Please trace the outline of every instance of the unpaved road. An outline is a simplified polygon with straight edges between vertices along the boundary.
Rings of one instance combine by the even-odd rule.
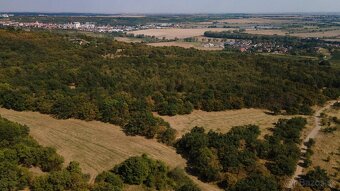
[[[307,142],[311,139],[315,139],[316,135],[317,136],[321,129],[321,119],[320,114],[324,111],[328,109],[334,104],[338,101],[336,100],[335,100],[328,102],[326,105],[316,111],[313,116],[315,121],[315,126],[309,133],[303,141],[301,145],[300,146],[301,154],[307,153],[306,152],[307,147],[303,144]],[[297,181],[297,180],[303,173],[303,167],[299,165],[298,164],[295,172],[293,176],[288,181],[286,187],[290,189],[291,189],[296,185]],[[298,163],[303,163],[303,162],[302,158]]]

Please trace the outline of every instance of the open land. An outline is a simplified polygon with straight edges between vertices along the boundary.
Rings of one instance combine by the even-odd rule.
[[[105,123],[94,121],[89,122],[73,119],[63,120],[59,120],[47,115],[42,114],[35,112],[20,112],[4,109],[0,109],[0,115],[10,120],[30,127],[30,135],[38,141],[41,145],[55,147],[58,153],[65,158],[65,164],[74,160],[80,162],[82,168],[85,173],[89,173],[93,179],[95,175],[105,170],[109,170],[119,163],[132,156],[140,155],[146,153],[153,158],[163,161],[171,167],[184,167],[186,162],[180,155],[176,154],[175,150],[163,144],[159,143],[155,140],[151,140],[138,136],[134,137],[126,136],[120,127]]]
[[[232,110],[217,112],[207,112],[199,110],[196,110],[190,114],[186,115],[170,116],[159,116],[166,121],[170,123],[171,127],[178,131],[178,136],[180,137],[184,134],[190,131],[193,127],[198,126],[203,127],[207,130],[212,130],[224,133],[228,132],[232,127],[237,126],[241,126],[245,125],[254,124],[259,126],[261,130],[261,136],[271,133],[269,129],[273,127],[275,122],[276,122],[281,118],[291,118],[294,116],[280,115],[273,115],[267,114],[268,111],[260,109],[242,109],[238,110]]]
[[[167,28],[165,29],[152,29],[133,31],[129,33],[136,35],[155,36],[157,38],[176,39],[174,38],[182,39],[191,37],[200,36],[204,34],[204,32],[209,31],[214,31],[221,32],[219,31],[233,30],[229,28],[228,29],[224,28],[199,28],[187,29],[171,28]]]
[[[331,133],[326,133],[322,132],[317,135],[315,139],[315,144],[312,149],[313,149],[314,153],[311,158],[312,162],[312,166],[310,169],[315,166],[319,166],[327,171],[333,181],[332,180],[333,186],[337,185],[340,186],[340,176],[339,172],[340,168],[340,136],[339,125],[337,130]],[[340,109],[327,109],[324,113],[329,116],[340,118]],[[323,130],[326,127],[322,127]]]
[[[185,48],[193,48],[201,50],[221,50],[224,48],[214,47],[205,47],[200,44],[201,43],[190,42],[175,41],[171,42],[164,42],[152,43],[148,43],[148,45],[156,47],[164,47],[175,46]]]
[[[153,140],[138,136],[126,136],[118,126],[96,121],[85,121],[73,119],[62,120],[56,119],[50,116],[36,112],[21,112],[0,108],[0,115],[10,120],[30,127],[30,135],[42,145],[57,148],[57,153],[65,158],[65,165],[72,161],[78,161],[84,173],[88,173],[91,177],[91,181],[94,181],[95,176],[103,171],[112,169],[117,164],[122,162],[130,157],[140,155],[145,153],[155,159],[163,161],[172,168],[178,167],[183,168],[186,166],[186,161],[172,148]],[[201,182],[196,177],[190,176],[193,181],[204,191],[221,191],[217,186]],[[141,186],[127,186],[128,190],[140,190]]]

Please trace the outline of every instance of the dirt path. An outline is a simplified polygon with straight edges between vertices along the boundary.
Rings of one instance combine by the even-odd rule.
[[[313,116],[315,121],[315,126],[309,133],[303,141],[301,145],[300,146],[301,154],[307,153],[306,152],[307,148],[304,143],[308,142],[311,139],[315,139],[316,135],[317,136],[321,129],[321,121],[320,114],[324,111],[330,108],[333,104],[337,102],[337,100],[335,100],[328,102],[326,105],[316,111]],[[290,189],[294,188],[297,182],[297,180],[303,173],[303,167],[299,165],[298,164],[296,170],[294,174],[288,181],[286,187]],[[299,164],[304,162],[301,158],[300,161],[297,163]]]

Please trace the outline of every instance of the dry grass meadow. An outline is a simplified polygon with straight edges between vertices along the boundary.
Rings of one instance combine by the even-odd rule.
[[[64,157],[66,163],[74,160],[80,162],[83,171],[90,174],[92,178],[97,174],[105,170],[109,170],[117,164],[132,156],[140,155],[146,153],[153,158],[161,160],[165,162],[172,167],[184,167],[186,162],[180,155],[176,154],[175,150],[154,140],[149,140],[138,136],[134,137],[126,136],[122,131],[120,127],[100,122],[94,121],[88,122],[74,119],[62,120],[55,119],[48,115],[40,114],[36,112],[19,112],[11,110],[0,109],[0,115],[12,121],[29,126],[31,136],[35,138],[41,145],[55,147],[58,153]]]
[[[245,125],[254,124],[259,126],[261,130],[262,136],[266,134],[270,133],[269,128],[273,127],[273,125],[278,119],[283,118],[290,118],[294,116],[280,115],[273,115],[267,114],[267,110],[257,109],[241,109],[239,110],[232,110],[217,112],[208,112],[197,110],[188,115],[166,116],[159,116],[166,121],[170,123],[171,127],[178,131],[178,137],[180,137],[184,134],[190,131],[193,127],[198,126],[204,127],[207,130],[212,130],[224,133],[229,131],[232,127]]]
[[[209,31],[218,31],[234,30],[230,28],[200,28],[186,29],[172,28],[168,28],[166,29],[152,29],[133,31],[129,33],[131,33],[135,35],[139,35],[154,36],[158,38],[175,39],[175,38],[182,39],[191,37],[200,36],[204,34],[204,32]]]
[[[324,169],[326,169],[330,176],[333,181],[333,184],[336,184],[340,186],[340,176],[339,172],[340,168],[340,133],[339,128],[338,126],[338,130],[332,133],[326,133],[320,132],[317,136],[315,140],[316,142],[315,146],[313,148],[314,153],[312,156],[312,166],[319,166]],[[339,118],[340,118],[340,111],[338,108],[337,110],[333,109],[330,109],[325,112],[328,116],[333,116]]]
[[[59,120],[47,115],[42,114],[35,112],[19,112],[0,108],[0,115],[10,120],[30,127],[30,135],[38,141],[41,145],[55,147],[58,153],[65,158],[65,165],[71,161],[78,161],[84,172],[91,175],[91,181],[93,181],[96,175],[102,171],[111,169],[117,164],[132,156],[140,155],[144,153],[155,159],[162,160],[172,168],[178,167],[183,168],[186,166],[186,161],[172,148],[160,143],[155,140],[151,140],[138,136],[133,137],[124,135],[120,127],[113,125],[96,121],[90,121],[90,122],[73,119],[63,120]],[[221,191],[217,186],[201,182],[196,177],[190,176],[193,181],[204,191]],[[143,190],[142,186],[126,186],[127,191],[138,191]],[[32,172],[39,173],[38,169],[32,169]]]

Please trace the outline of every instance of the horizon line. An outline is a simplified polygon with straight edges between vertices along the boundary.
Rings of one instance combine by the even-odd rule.
[[[73,12],[65,11],[66,12],[58,11],[50,11],[52,12],[46,11],[0,11],[1,14],[27,13],[36,14],[42,13],[43,14],[83,14],[104,15],[195,15],[204,14],[213,15],[234,14],[283,14],[281,15],[288,14],[340,14],[340,11],[336,12],[332,11],[302,11],[296,12],[292,11],[274,12],[192,12],[188,13],[178,12],[163,13],[157,12],[152,13],[152,12],[143,13],[133,12],[119,12],[115,13],[95,12],[76,12],[78,11]]]

